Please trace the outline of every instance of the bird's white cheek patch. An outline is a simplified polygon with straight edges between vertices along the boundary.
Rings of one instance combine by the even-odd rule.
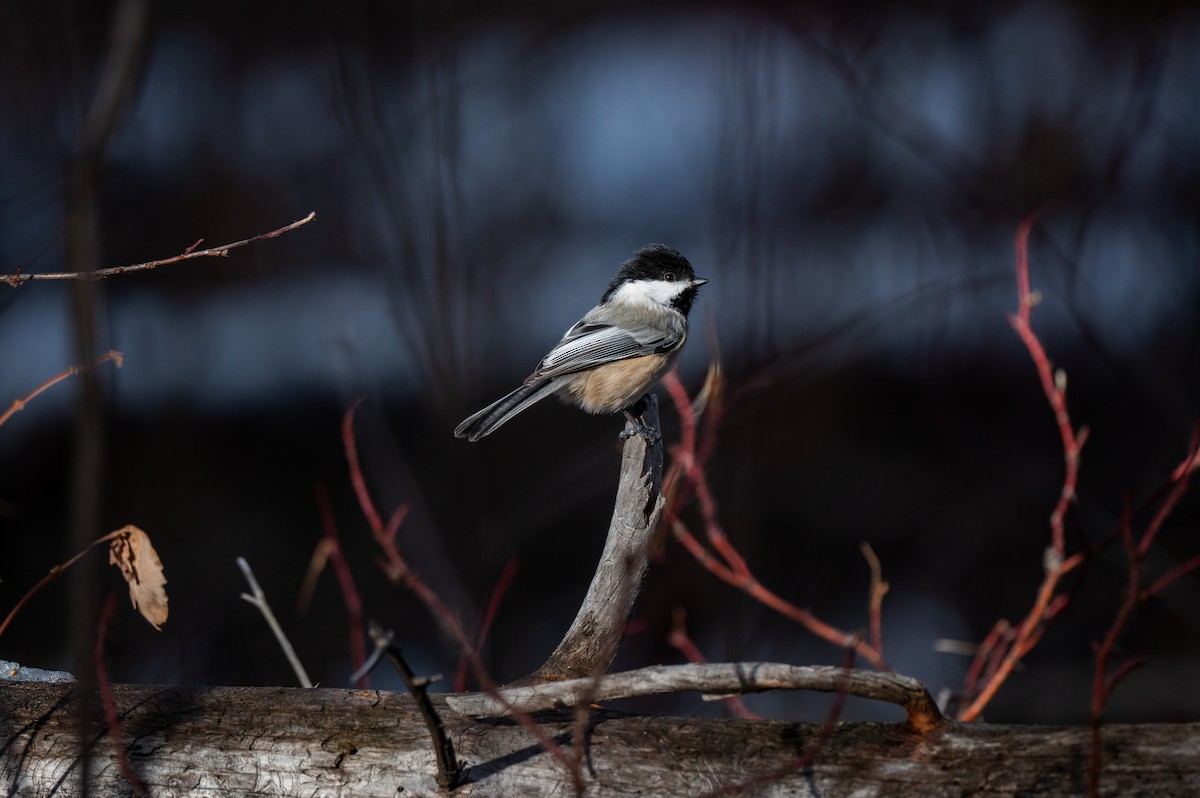
[[[637,280],[622,285],[610,298],[610,302],[614,301],[636,305],[642,305],[652,307],[662,305],[668,305],[688,287],[687,282],[672,282],[657,280]]]

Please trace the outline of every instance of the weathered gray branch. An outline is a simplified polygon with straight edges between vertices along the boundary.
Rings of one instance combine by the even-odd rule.
[[[948,724],[931,734],[916,735],[898,724],[836,724],[820,752],[799,772],[793,763],[818,744],[820,723],[630,716],[608,711],[593,711],[586,744],[584,776],[588,798],[635,795],[700,795],[737,784],[757,786],[748,795],[941,797],[946,796],[1086,796],[1090,730],[1086,727],[1021,727]],[[132,766],[152,795],[281,795],[428,796],[452,794],[437,787],[434,753],[415,704],[407,694],[317,688],[172,688],[116,685],[113,690]],[[0,682],[0,795],[78,795],[77,749],[70,706],[70,685]],[[510,720],[479,721],[453,713],[440,696],[433,696],[464,766],[463,781],[453,796],[572,795],[571,778],[564,767],[540,748],[527,729]],[[1105,795],[1200,795],[1200,724],[1160,725],[1105,726],[1101,792]],[[92,786],[96,795],[126,795],[106,734],[93,745]],[[571,712],[538,718],[544,732],[567,743],[574,723]]]
[[[595,678],[585,678],[500,690],[502,701],[483,693],[452,695],[445,700],[453,710],[475,717],[498,717],[515,711],[528,713],[569,707],[587,703],[675,692],[699,691],[715,695],[730,695],[780,689],[796,689],[836,692],[893,703],[905,708],[909,715],[908,726],[915,731],[927,732],[945,720],[926,688],[918,679],[891,673],[823,666],[794,666],[778,663],[749,662],[745,663],[712,663],[649,667]]]
[[[663,508],[661,489],[663,466],[663,447],[661,438],[650,444],[642,434],[634,434],[625,439],[617,496],[605,546],[595,573],[584,600],[570,628],[556,649],[535,673],[517,683],[524,684],[577,678],[606,672],[615,657],[626,623],[643,587],[648,564],[648,548]],[[660,431],[657,399],[652,393],[641,421],[650,429]]]

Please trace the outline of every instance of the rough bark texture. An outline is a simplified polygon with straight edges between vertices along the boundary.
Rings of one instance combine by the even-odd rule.
[[[649,444],[642,434],[634,434],[625,439],[616,501],[604,549],[585,598],[570,628],[559,645],[538,670],[517,683],[526,684],[605,674],[615,657],[625,625],[642,590],[648,566],[648,545],[657,527],[664,503],[661,494],[664,452],[661,439]],[[661,433],[656,396],[650,394],[641,421],[647,427]]]
[[[824,666],[800,666],[763,662],[738,662],[734,663],[696,663],[649,667],[596,678],[586,678],[504,689],[497,695],[478,693],[449,696],[446,700],[452,710],[475,717],[498,717],[517,712],[537,712],[618,699],[658,694],[697,691],[710,695],[732,695],[781,689],[835,692],[892,703],[904,708],[908,715],[907,726],[911,731],[926,732],[947,721],[923,684],[914,678],[892,673]]]
[[[1086,795],[1090,729],[1083,727],[948,726],[925,737],[888,724],[838,724],[810,765],[796,772],[792,766],[821,736],[820,724],[637,716],[595,711],[584,762],[585,795],[697,795],[740,784],[751,787],[747,794],[803,796],[1067,796]],[[436,785],[434,757],[426,730],[409,695],[374,691],[286,688],[179,688],[116,686],[114,692],[132,765],[153,795],[297,795],[412,796],[449,794]],[[0,682],[0,795],[76,795],[78,771],[69,685]],[[511,720],[477,721],[457,714],[435,699],[465,767],[465,783],[452,792],[457,796],[571,795],[573,781],[564,766],[540,749],[526,729]],[[1113,726],[1105,727],[1102,795],[1127,796],[1200,795],[1200,724]],[[106,735],[92,746],[94,795],[126,795]],[[573,715],[539,716],[541,727],[561,745],[569,746]]]

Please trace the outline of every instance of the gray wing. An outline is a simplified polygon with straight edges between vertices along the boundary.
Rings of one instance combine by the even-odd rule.
[[[526,381],[526,385],[532,382],[573,373],[607,363],[647,355],[672,351],[683,343],[685,335],[682,325],[673,324],[666,329],[644,325],[616,326],[590,320],[586,317],[570,329]]]

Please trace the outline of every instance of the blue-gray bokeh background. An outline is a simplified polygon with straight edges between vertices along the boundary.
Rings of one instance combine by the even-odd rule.
[[[316,210],[317,220],[292,234],[229,255],[102,282],[105,343],[124,352],[127,364],[110,378],[106,518],[148,529],[171,579],[172,620],[157,634],[127,616],[109,644],[115,679],[180,683],[288,683],[286,664],[239,595],[236,555],[250,559],[317,679],[341,686],[349,669],[340,596],[328,574],[306,619],[287,612],[320,532],[313,482],[326,483],[370,614],[397,628],[421,671],[453,671],[454,652],[416,602],[384,583],[348,486],[337,433],[343,407],[362,394],[358,428],[369,479],[383,506],[412,503],[401,545],[430,583],[470,619],[510,556],[522,564],[486,651],[497,678],[512,679],[538,665],[570,621],[600,548],[616,473],[616,421],[540,406],[476,446],[449,436],[458,419],[517,384],[559,334],[595,301],[618,263],[649,240],[672,244],[709,280],[692,317],[698,326],[681,373],[695,387],[718,340],[733,399],[711,475],[728,531],[769,586],[848,629],[864,624],[867,571],[857,544],[872,542],[891,582],[884,627],[892,665],[941,689],[959,683],[966,660],[932,650],[935,639],[980,640],[997,617],[1019,618],[1032,601],[1062,467],[1057,435],[1027,355],[1005,321],[1015,302],[1012,239],[1018,220],[1040,207],[1032,248],[1037,330],[1069,377],[1075,421],[1091,424],[1078,519],[1088,539],[1102,538],[1119,513],[1121,491],[1145,498],[1182,457],[1200,408],[1197,364],[1200,287],[1200,14],[1186,5],[1095,11],[1088,3],[1026,2],[987,9],[950,4],[621,5],[564,7],[349,3],[312,10],[276,3],[157,7],[138,87],[111,143],[103,183],[102,265],[137,263],[264,232]],[[106,44],[106,3],[0,11],[0,272],[61,271],[69,168]],[[1,607],[8,608],[49,565],[65,558],[73,390],[69,383],[41,397],[0,430]],[[679,660],[662,640],[678,605],[708,658],[838,662],[840,653],[716,582],[669,545],[653,573],[620,665]],[[1036,721],[1085,719],[1090,687],[1090,641],[1104,634],[1124,580],[1117,549],[1102,554],[1070,614],[996,700],[989,718]],[[1193,574],[1140,614],[1122,652],[1151,659],[1116,695],[1115,718],[1196,719],[1200,586]],[[0,397],[16,397],[75,360],[69,292],[47,282],[6,290],[0,301]],[[65,666],[66,590],[42,594],[0,644],[0,655],[39,667]],[[1148,568],[1154,576],[1200,552],[1194,497],[1166,530]],[[755,697],[756,709],[783,717],[816,717],[821,699]],[[646,705],[674,711],[719,711],[689,698]]]

